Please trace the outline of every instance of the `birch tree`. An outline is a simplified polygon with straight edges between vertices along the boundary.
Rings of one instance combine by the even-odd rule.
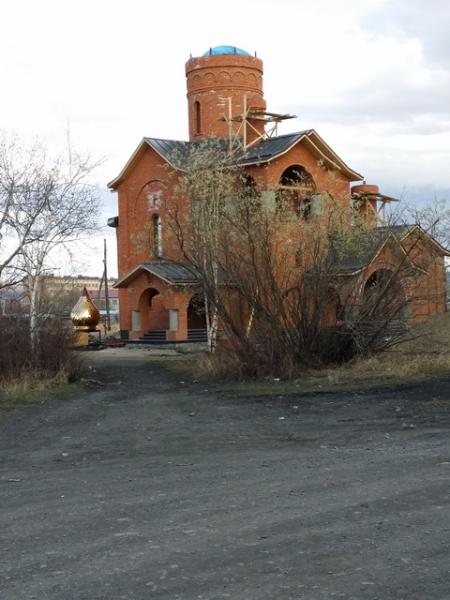
[[[23,277],[23,272],[20,266],[20,257],[25,247],[37,239],[36,222],[39,216],[44,210],[53,192],[54,179],[45,167],[45,149],[37,142],[25,148],[16,137],[1,134],[0,139],[0,289],[17,284]]]
[[[218,307],[220,300],[221,273],[220,269],[224,220],[223,216],[227,200],[236,191],[237,171],[232,162],[232,157],[225,152],[219,140],[211,139],[200,143],[191,150],[187,158],[185,173],[180,179],[178,187],[178,201],[172,209],[172,217],[171,224],[185,258],[198,274],[203,290],[207,331],[208,349],[212,353],[216,348],[219,319]]]
[[[32,347],[36,347],[40,317],[38,309],[41,278],[47,267],[50,257],[57,251],[68,251],[70,243],[95,230],[99,204],[96,188],[87,182],[97,164],[88,157],[82,157],[70,148],[66,154],[50,159],[44,146],[39,142],[27,147],[17,139],[3,136],[0,146],[0,287],[11,286],[20,281],[26,282],[29,298],[30,332]]]

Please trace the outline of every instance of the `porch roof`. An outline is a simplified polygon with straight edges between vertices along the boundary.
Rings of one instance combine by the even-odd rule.
[[[130,282],[143,272],[147,272],[172,285],[193,285],[198,284],[198,277],[193,266],[185,263],[170,261],[160,261],[156,262],[141,263],[117,281],[114,287],[119,288],[126,288]]]

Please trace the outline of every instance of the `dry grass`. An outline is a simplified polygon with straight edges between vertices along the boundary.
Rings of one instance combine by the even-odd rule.
[[[36,373],[28,372],[24,372],[22,376],[14,380],[5,381],[7,380],[0,381],[0,409],[9,410],[21,406],[43,402],[56,393],[66,393],[72,385],[72,373],[62,370],[55,375],[46,375],[41,372]]]
[[[345,365],[308,374],[307,381],[318,383],[327,388],[347,386],[369,387],[375,385],[389,385],[407,381],[450,376],[450,312],[437,316],[414,328],[411,332],[411,339],[380,354],[366,359],[355,360]]]
[[[450,376],[450,312],[437,316],[412,329],[410,339],[380,354],[367,359],[355,360],[343,366],[322,371],[317,373],[318,380],[324,378],[333,383],[367,383],[372,384],[400,382],[407,380],[446,376]]]
[[[199,357],[194,361],[186,361],[182,366],[183,370],[196,378],[215,382],[221,391],[235,391],[239,387],[239,395],[246,396],[273,394],[283,394],[301,391],[332,391],[386,386],[417,380],[450,376],[450,312],[430,319],[411,331],[411,339],[382,353],[366,359],[355,359],[347,364],[315,371],[311,370],[291,379],[269,377],[262,379],[246,380],[241,377],[239,365],[233,363],[233,358],[224,354],[213,357],[207,356]]]
[[[23,319],[5,317],[0,319],[0,408],[9,408],[13,406],[38,402],[44,397],[51,388],[56,388],[78,379],[80,368],[80,362],[77,355],[71,351],[73,333],[64,322],[56,320],[47,322],[38,332],[37,348],[33,352],[30,341],[29,323]]]
[[[433,356],[416,354],[403,355],[400,350],[396,352],[390,350],[381,355],[362,360],[356,360],[348,365],[320,371],[317,375],[310,373],[308,379],[325,382],[329,388],[335,385],[351,385],[366,386],[391,384],[414,380],[427,379],[431,377],[437,377],[450,376],[450,355]]]

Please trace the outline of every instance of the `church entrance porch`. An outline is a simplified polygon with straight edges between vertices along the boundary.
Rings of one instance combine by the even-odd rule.
[[[134,296],[131,303],[131,328],[129,332],[129,340],[155,344],[178,341],[187,341],[188,337],[187,318],[190,293],[182,289],[158,282],[137,293],[129,289],[129,295]]]
[[[144,290],[139,298],[138,309],[140,319],[140,323],[135,324],[137,331],[141,332],[145,332],[141,337],[147,341],[160,342],[166,341],[167,337],[167,331],[169,328],[169,314],[164,302],[164,295],[156,288],[151,287]]]
[[[189,295],[171,289],[161,292],[154,288],[148,288],[143,291],[139,300],[139,323],[132,333],[132,339],[141,343],[150,344],[161,344],[173,342],[207,342],[207,330],[204,299],[202,293],[196,293],[189,299]]]
[[[191,270],[179,263],[171,263],[162,261],[157,263],[143,263],[119,280],[116,285],[120,290],[122,300],[121,323],[122,337],[136,343],[157,344],[172,342],[206,342],[206,323],[203,296],[198,293],[197,280]]]

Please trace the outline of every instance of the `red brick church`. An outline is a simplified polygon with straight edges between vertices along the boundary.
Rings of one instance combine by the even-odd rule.
[[[167,207],[178,178],[184,171],[183,157],[193,145],[212,136],[223,139],[225,143],[239,143],[243,149],[239,163],[260,190],[275,190],[302,182],[302,215],[314,221],[314,197],[325,192],[348,211],[355,207],[376,230],[375,242],[371,250],[342,266],[342,276],[348,278],[348,286],[363,289],[379,272],[391,268],[396,256],[409,253],[408,258],[415,270],[414,281],[404,292],[409,298],[410,318],[416,322],[445,311],[445,274],[444,257],[450,255],[440,244],[416,226],[391,228],[383,227],[382,217],[386,204],[394,200],[380,193],[377,186],[365,184],[363,176],[347,165],[314,129],[277,136],[277,124],[292,116],[268,112],[263,92],[263,64],[261,59],[235,47],[221,46],[209,50],[202,57],[191,57],[186,64],[186,70],[189,128],[189,142],[144,137],[118,176],[109,183],[109,188],[118,193],[118,216],[108,220],[109,225],[116,228],[118,251],[118,287],[120,298],[120,329],[124,338],[157,341],[195,341],[204,337],[204,320],[193,307],[193,299],[198,291],[198,282],[183,262],[178,248],[168,241],[166,226]],[[145,243],[136,244],[137,239],[146,239]],[[305,194],[305,181],[309,191]],[[357,304],[354,294],[351,301]]]

